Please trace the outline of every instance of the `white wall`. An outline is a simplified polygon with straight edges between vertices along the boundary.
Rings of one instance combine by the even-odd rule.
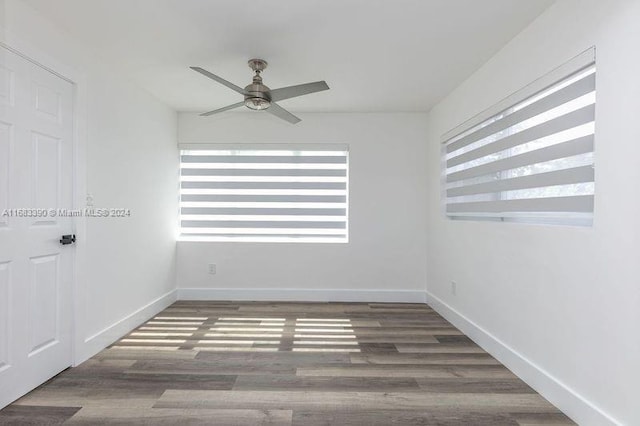
[[[349,244],[179,242],[177,272],[180,297],[319,300],[424,300],[426,240],[426,211],[424,187],[425,114],[299,114],[303,121],[294,126],[267,114],[233,113],[206,118],[184,113],[179,115],[179,143],[347,143],[350,147],[350,205],[349,209],[350,235]],[[217,263],[217,275],[208,275],[207,263]]]
[[[640,199],[636,189],[640,178],[640,128],[637,121],[640,108],[640,1],[563,0],[556,3],[469,79],[429,113],[428,148],[428,290],[431,303],[484,344],[552,401],[581,424],[604,425],[614,420],[627,425],[640,425],[640,406],[637,387],[640,379]],[[597,47],[596,196],[595,223],[593,228],[580,228],[485,222],[448,221],[442,215],[440,195],[440,135],[593,45]],[[451,280],[457,281],[457,296],[450,293]]]
[[[21,1],[5,0],[2,4],[2,34],[4,42],[76,81],[77,85],[79,175],[76,180],[79,204],[84,206],[85,192],[93,194],[95,207],[131,208],[131,218],[93,218],[78,222],[78,296],[76,354],[77,361],[81,361],[104,347],[175,298],[175,245],[177,217],[178,154],[176,144],[176,116],[175,112],[113,72],[110,62],[80,40],[70,38]]]

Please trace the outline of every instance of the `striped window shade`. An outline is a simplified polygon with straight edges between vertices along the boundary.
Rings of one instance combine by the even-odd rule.
[[[348,241],[348,148],[344,145],[324,145],[320,147],[280,146],[268,150],[263,146],[236,144],[229,147],[210,149],[181,149],[181,241],[202,241],[344,243]]]
[[[595,87],[596,75],[594,50],[590,49],[547,75],[501,102],[443,137],[444,193],[447,215],[452,218],[463,218],[587,225],[592,224],[594,205],[594,171]]]

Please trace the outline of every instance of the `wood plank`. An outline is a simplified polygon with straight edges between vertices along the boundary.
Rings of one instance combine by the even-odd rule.
[[[150,396],[135,390],[133,394],[115,389],[106,389],[102,391],[94,393],[82,388],[70,389],[66,391],[57,390],[52,392],[38,388],[13,403],[10,407],[14,405],[41,406],[72,407],[85,407],[89,406],[110,407],[114,410],[118,410],[122,407],[131,407],[139,409],[150,408],[159,400],[157,395]]]
[[[482,348],[474,344],[465,345],[457,344],[433,343],[396,343],[395,346],[400,353],[448,353],[452,354],[471,353],[486,353]]]
[[[128,360],[151,359],[191,359],[195,358],[199,351],[191,350],[164,350],[136,347],[132,348],[117,346],[119,347],[111,347],[102,351],[92,359],[124,359]]]
[[[325,353],[313,353],[307,354],[285,351],[281,352],[269,353],[226,352],[222,353],[201,352],[197,355],[196,359],[200,361],[215,363],[215,365],[223,365],[236,367],[256,365],[261,366],[267,365],[272,366],[277,366],[284,365],[294,367],[323,364],[349,364],[351,361],[348,354]]]
[[[457,365],[496,365],[500,364],[496,359],[487,354],[478,354],[474,353],[462,354],[431,354],[427,353],[409,354],[392,353],[390,354],[351,354],[350,358],[353,364],[383,364],[387,365],[414,364]]]
[[[56,425],[61,425],[79,411],[81,407],[34,406],[20,405],[12,405],[0,411],[0,425],[19,425],[23,426]]]
[[[415,379],[421,389],[427,392],[446,393],[464,392],[475,393],[517,393],[521,394],[532,393],[536,393],[532,388],[525,384],[522,380],[515,378],[508,378],[502,379],[490,377],[490,378],[475,379],[463,378],[448,378],[442,379],[426,378],[419,378]]]
[[[443,426],[461,426],[465,425],[482,426],[519,426],[508,414],[475,412],[466,412],[427,410],[375,410],[339,411],[339,412],[323,410],[312,411],[308,410],[295,410],[292,423],[295,426],[331,426],[335,425],[348,426],[387,426],[391,425],[414,426],[434,425]]]
[[[153,407],[156,408],[192,408],[196,409],[209,408],[288,409],[298,410],[303,409],[322,409],[328,407],[333,411],[374,409],[379,410],[405,410],[454,407],[482,411],[489,411],[503,409],[513,413],[547,411],[552,407],[545,399],[536,394],[484,394],[462,393],[372,392],[327,392],[257,391],[213,391],[167,390]]]
[[[559,412],[555,412],[551,413],[512,413],[511,415],[516,421],[519,426],[560,426],[575,425],[575,423],[565,415]]]
[[[227,426],[263,425],[267,426],[286,426],[291,425],[292,417],[292,410],[260,410],[238,409],[161,409],[157,408],[149,409],[142,409],[122,408],[116,411],[112,409],[101,407],[85,407],[64,424],[93,426],[103,424],[139,424],[159,426],[174,426],[178,424],[186,424],[192,426],[208,426],[213,424]]]
[[[340,367],[306,367],[298,368],[296,374],[300,376],[369,377],[400,377],[423,378],[517,378],[514,374],[504,367],[500,365],[477,365],[475,366],[463,365],[355,365]]]
[[[278,391],[330,391],[338,393],[344,391],[375,392],[386,391],[402,392],[411,391],[421,391],[415,379],[409,378],[343,377],[303,377],[292,375],[265,375],[263,376],[239,376],[235,383],[233,390],[255,390]]]
[[[231,390],[238,376],[232,375],[172,374],[161,374],[155,372],[151,374],[140,374],[125,372],[126,373],[111,374],[106,378],[97,379],[93,376],[60,378],[46,387],[50,392],[61,388],[82,389],[97,392],[107,389],[115,389],[140,393],[146,390],[155,391],[162,391],[168,389],[195,389],[218,390]]]

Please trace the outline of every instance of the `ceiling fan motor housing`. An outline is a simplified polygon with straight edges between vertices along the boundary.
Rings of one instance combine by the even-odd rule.
[[[254,82],[251,84],[245,87],[245,104],[248,108],[257,110],[261,110],[265,109],[269,107],[271,103],[271,98],[269,94],[270,89],[266,86],[259,82],[258,83],[254,77]]]

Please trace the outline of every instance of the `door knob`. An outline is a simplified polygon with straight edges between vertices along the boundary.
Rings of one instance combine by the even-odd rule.
[[[61,239],[60,238],[60,243],[63,245],[68,245],[76,242],[76,238],[75,234],[72,234],[68,235],[63,235]]]

